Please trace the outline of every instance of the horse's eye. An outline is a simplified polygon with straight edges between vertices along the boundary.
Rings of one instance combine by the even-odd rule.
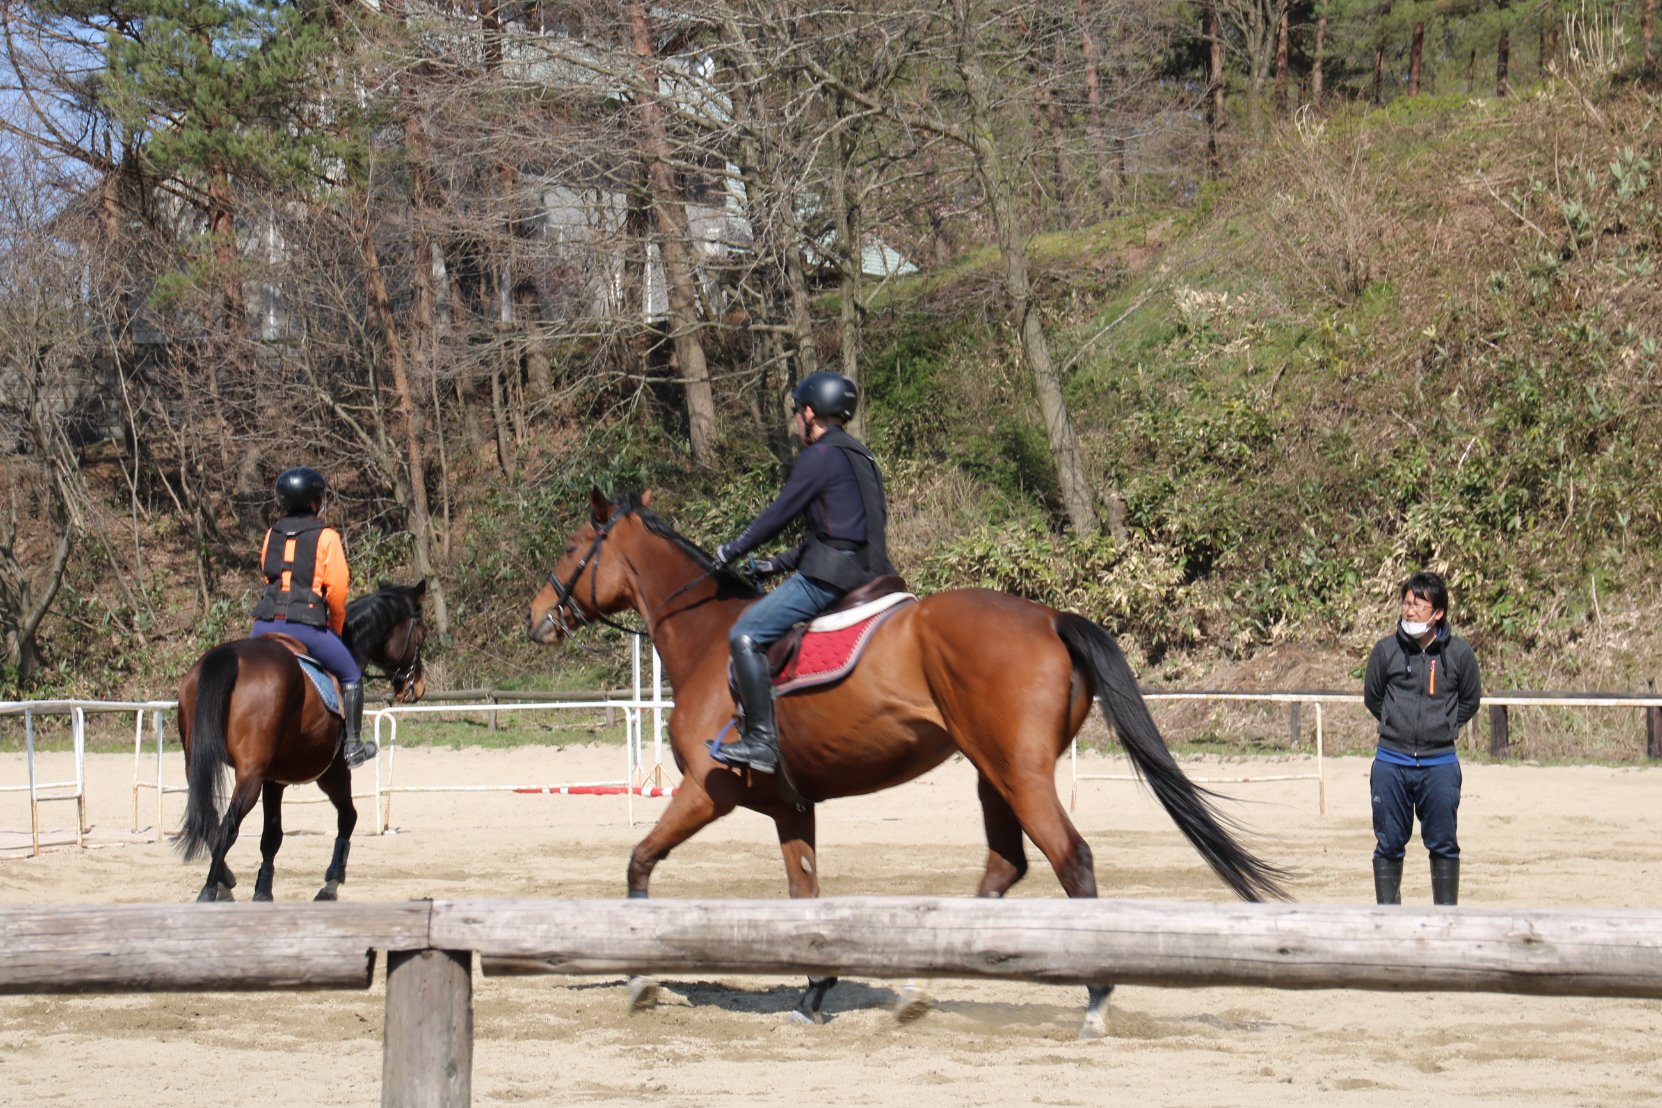
[[[571,543],[568,543],[565,548],[565,553],[568,554],[572,553],[575,549],[575,544]]]

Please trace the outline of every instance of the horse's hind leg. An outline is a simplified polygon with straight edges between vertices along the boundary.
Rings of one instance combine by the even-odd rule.
[[[262,863],[258,873],[253,900],[257,902],[269,902],[274,899],[272,890],[275,857],[282,844],[283,836],[281,816],[281,803],[285,785],[275,782],[266,782],[263,787],[262,798],[264,825],[260,844]]]
[[[1068,818],[1055,789],[1053,772],[1040,775],[1012,776],[1010,808],[1026,833],[1046,855],[1069,897],[1095,897],[1097,893],[1093,858],[1089,847]],[[1106,1015],[1112,984],[1088,985],[1088,1003],[1086,1016],[1079,1035],[1081,1039],[1101,1038],[1107,1034]]]
[[[350,839],[356,824],[357,814],[351,793],[350,771],[343,757],[338,754],[330,767],[318,781],[320,787],[332,802],[337,812],[337,836],[330,865],[326,872],[324,885],[314,897],[315,901],[333,901],[338,899],[338,887],[346,880],[346,868],[350,847]]]
[[[978,778],[978,794],[983,812],[983,821],[989,849],[985,872],[976,893],[977,897],[1000,898],[1026,875],[1028,867],[1021,824],[1011,806],[986,777]]]
[[[225,857],[237,839],[242,821],[258,799],[263,783],[259,777],[238,778],[220,825],[216,832],[207,881],[197,898],[197,902],[224,901],[235,900],[231,892],[237,881],[225,861]]]

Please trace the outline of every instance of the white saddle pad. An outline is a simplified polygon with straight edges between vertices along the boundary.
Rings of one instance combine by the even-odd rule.
[[[839,631],[859,623],[902,602],[916,599],[915,595],[908,592],[898,592],[883,596],[850,609],[819,617],[812,621],[807,628],[808,633]]]

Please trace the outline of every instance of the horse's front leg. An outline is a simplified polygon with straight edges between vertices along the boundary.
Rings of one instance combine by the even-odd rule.
[[[283,835],[281,816],[281,803],[285,785],[275,782],[265,782],[262,792],[262,801],[264,825],[260,843],[262,863],[257,876],[253,899],[256,903],[274,901],[273,890],[275,856],[282,845]]]
[[[816,898],[819,894],[815,841],[816,830],[815,813],[812,805],[801,811],[793,806],[774,815],[777,833],[785,863],[789,894],[793,898]],[[838,978],[810,976],[806,990],[799,1003],[787,1017],[791,1023],[818,1024],[823,1021],[821,1009],[826,996]]]
[[[652,830],[632,851],[627,871],[627,898],[632,899],[647,899],[651,875],[656,865],[676,847],[713,821],[730,812],[734,806],[731,800],[716,801],[699,780],[687,774],[669,805]],[[630,1012],[644,1011],[653,1007],[659,994],[659,985],[651,977],[635,976],[627,981],[627,1001]]]

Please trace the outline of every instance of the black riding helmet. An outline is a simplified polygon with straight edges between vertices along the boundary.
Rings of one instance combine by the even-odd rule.
[[[822,371],[810,375],[802,380],[792,392],[792,401],[797,408],[812,407],[817,415],[849,419],[853,417],[858,399],[858,387],[851,379],[837,372]]]
[[[324,497],[328,490],[327,482],[321,473],[309,467],[295,467],[284,471],[277,479],[275,485],[275,495],[281,509],[286,512],[310,512],[315,502]]]

